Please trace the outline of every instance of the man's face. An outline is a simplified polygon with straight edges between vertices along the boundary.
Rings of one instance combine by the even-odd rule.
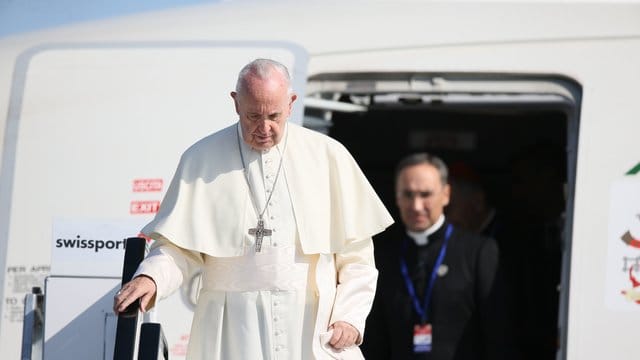
[[[246,85],[242,93],[232,92],[231,95],[234,100],[236,111],[239,116],[244,141],[255,150],[267,150],[280,142],[283,135],[283,130],[297,95],[289,94],[286,82],[279,75],[272,78],[266,79],[251,78],[247,80]]]
[[[411,166],[404,168],[399,174],[396,183],[396,203],[400,212],[401,218],[407,229],[418,232],[426,230],[434,224],[443,212],[444,207],[449,203],[450,189],[449,184],[442,184],[439,172],[434,166],[425,163]]]

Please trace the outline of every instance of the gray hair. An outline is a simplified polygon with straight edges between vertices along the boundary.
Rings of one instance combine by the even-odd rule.
[[[281,63],[274,60],[260,58],[254,60],[243,67],[239,73],[235,89],[236,93],[241,93],[245,90],[246,80],[249,75],[253,75],[260,79],[266,79],[275,71],[279,72],[285,80],[289,93],[292,93],[291,82],[289,73],[287,67]]]
[[[446,165],[443,160],[436,156],[428,153],[414,153],[402,159],[398,164],[396,168],[395,175],[395,179],[396,183],[399,176],[402,171],[406,168],[412,166],[423,164],[427,164],[435,167],[439,174],[442,184],[445,185],[448,183],[448,169]]]

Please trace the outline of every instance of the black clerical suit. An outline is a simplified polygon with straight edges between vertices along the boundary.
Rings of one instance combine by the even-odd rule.
[[[426,312],[433,329],[432,339],[433,343],[431,352],[415,354],[413,350],[414,326],[420,321],[401,271],[401,256],[405,259],[409,275],[421,304],[424,298],[424,290],[428,285],[431,273],[442,246],[448,224],[446,221],[437,231],[430,235],[427,245],[419,246],[406,233],[402,226],[395,225],[374,239],[376,264],[379,270],[378,287],[372,310],[367,320],[364,341],[362,348],[366,359],[490,360],[515,358],[508,316],[505,308],[504,287],[497,272],[499,263],[498,249],[494,240],[454,228],[449,239],[441,270],[435,281],[430,305]]]

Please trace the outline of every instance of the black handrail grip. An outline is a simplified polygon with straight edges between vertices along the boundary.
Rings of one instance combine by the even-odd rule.
[[[135,352],[135,344],[138,321],[138,315],[131,317],[125,317],[119,316],[117,322],[116,335],[113,360],[133,360]]]
[[[133,360],[135,352],[135,344],[139,312],[139,304],[136,300],[123,312],[119,314],[117,324],[114,352],[114,360]],[[122,285],[130,281],[138,267],[144,258],[146,251],[146,242],[145,238],[134,237],[126,239],[126,244],[122,277]]]
[[[144,238],[136,237],[126,239],[126,247],[122,277],[122,286],[128,282],[131,281],[139,265],[144,258],[146,249],[146,241]],[[135,301],[128,306],[120,315],[126,317],[134,316],[138,313],[139,307],[139,302]]]
[[[156,323],[145,323],[141,325],[139,346],[138,351],[138,360],[157,360],[162,359],[167,360],[169,359],[167,343],[160,324]]]

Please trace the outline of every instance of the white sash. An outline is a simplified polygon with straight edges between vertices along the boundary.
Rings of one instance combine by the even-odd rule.
[[[220,258],[216,257],[207,257],[203,273],[203,291],[227,291],[231,292],[268,290],[279,291],[306,290],[306,286],[309,267],[309,256],[299,257],[298,261],[304,261],[296,263],[295,246],[276,247],[266,246],[258,253],[249,250],[245,256]]]

